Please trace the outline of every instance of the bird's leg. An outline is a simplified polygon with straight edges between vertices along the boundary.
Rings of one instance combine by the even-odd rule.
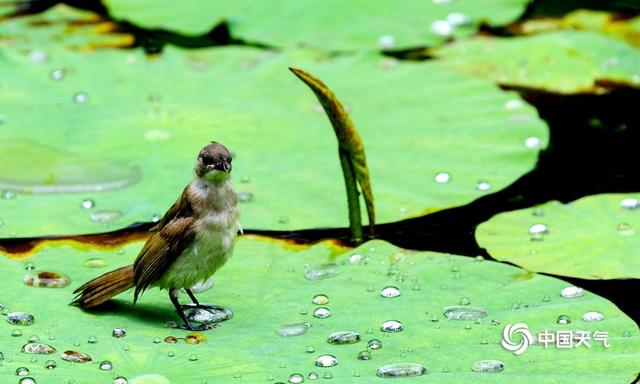
[[[194,305],[188,305],[185,307],[192,307],[205,309],[209,309],[224,310],[224,308],[220,306],[216,305],[208,304],[202,304],[198,301],[193,293],[190,289],[185,289],[185,290],[191,299]]]
[[[193,293],[190,289],[185,289],[185,290],[190,298],[191,298],[192,302],[193,303],[197,306],[200,306],[200,304]]]
[[[193,326],[189,321],[181,305],[178,300],[178,289],[169,289],[169,295],[170,299],[184,323],[183,325],[173,323],[170,325],[176,328],[189,330],[194,331],[202,331],[214,328],[218,324],[203,324],[199,326]],[[189,291],[187,291],[192,299],[194,299],[193,294]]]

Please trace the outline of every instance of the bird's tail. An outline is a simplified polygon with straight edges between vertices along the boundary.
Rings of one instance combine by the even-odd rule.
[[[122,292],[134,286],[134,278],[133,265],[129,265],[104,274],[86,283],[73,292],[78,295],[71,304],[85,308],[89,308],[97,306],[101,304]]]

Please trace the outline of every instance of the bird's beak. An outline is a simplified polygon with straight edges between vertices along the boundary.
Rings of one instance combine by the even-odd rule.
[[[231,164],[230,164],[225,161],[221,161],[223,162],[216,162],[214,166],[214,169],[222,171],[228,173],[231,171]]]

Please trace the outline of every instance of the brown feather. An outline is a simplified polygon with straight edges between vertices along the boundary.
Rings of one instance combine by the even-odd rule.
[[[73,292],[78,295],[71,304],[80,306],[84,308],[88,308],[96,306],[108,300],[114,296],[132,287],[134,283],[133,266],[129,265],[104,274],[86,283]]]

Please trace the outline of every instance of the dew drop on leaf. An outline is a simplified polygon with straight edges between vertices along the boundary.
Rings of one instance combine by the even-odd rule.
[[[411,377],[420,376],[427,373],[427,368],[421,364],[415,363],[394,363],[396,364],[391,364],[380,367],[377,371],[377,376],[382,377],[394,378],[403,377]]]
[[[399,332],[403,330],[403,324],[400,322],[396,320],[390,320],[383,322],[380,327],[382,331],[387,332]]]
[[[316,358],[315,361],[315,365],[319,367],[332,367],[338,364],[338,361],[336,357],[332,355],[326,354],[325,355],[321,355]]]

